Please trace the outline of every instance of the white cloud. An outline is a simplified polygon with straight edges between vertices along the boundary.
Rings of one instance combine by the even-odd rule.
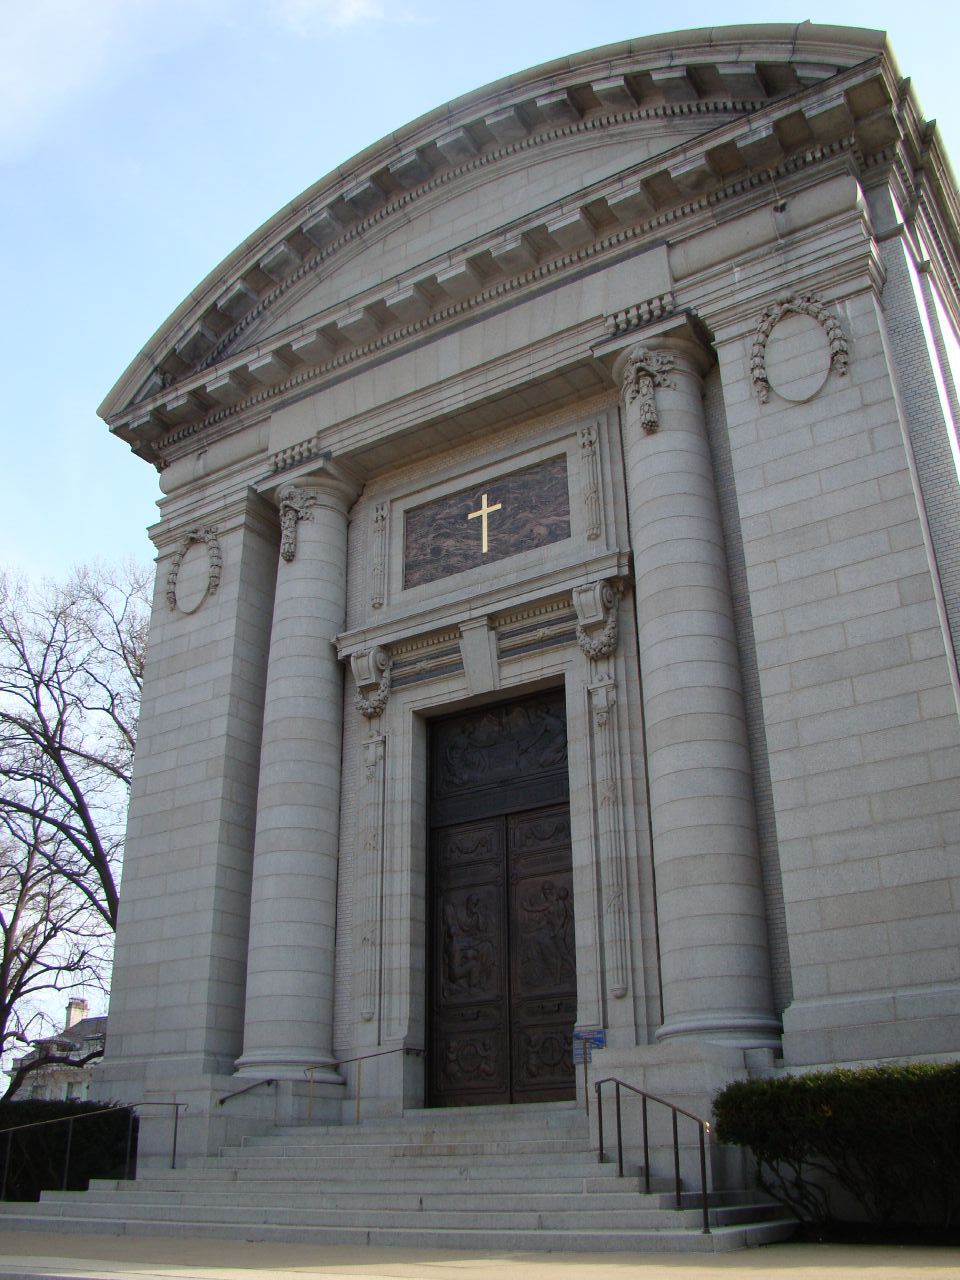
[[[306,34],[322,26],[341,27],[353,25],[364,21],[381,19],[384,15],[384,5],[377,0],[274,0],[273,8],[280,20],[301,34]]]
[[[147,67],[176,49],[210,40],[211,33],[239,27],[248,29],[252,38],[263,39],[261,25],[265,17],[286,38],[316,37],[328,32],[374,23],[406,23],[418,20],[413,10],[391,0],[253,0],[0,0],[0,161],[12,159],[29,151],[65,114],[86,99],[110,91],[140,75]]]
[[[417,20],[413,12],[383,3],[382,0],[273,0],[272,7],[274,12],[281,21],[299,35],[314,35],[332,28],[344,28],[371,22],[407,23]]]
[[[10,159],[26,151],[77,101],[128,80],[142,65],[187,40],[194,39],[226,6],[226,0],[205,0],[191,5],[190,0],[32,0],[29,4],[16,0],[0,0],[0,159]]]

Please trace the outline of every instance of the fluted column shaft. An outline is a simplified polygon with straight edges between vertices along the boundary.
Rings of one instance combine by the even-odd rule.
[[[302,1079],[304,1067],[333,1061],[334,967],[341,769],[342,675],[333,644],[345,621],[348,489],[333,476],[321,474],[279,493],[283,537],[274,604],[263,726],[248,954],[244,1049],[236,1067],[242,1073]],[[332,1068],[315,1078],[339,1079]]]
[[[636,582],[636,602],[657,901],[664,1021],[657,1038],[687,1034],[760,1045],[776,1042],[754,802],[738,654],[716,485],[704,419],[701,376],[709,360],[687,326],[622,353],[615,371],[622,381],[627,492]]]

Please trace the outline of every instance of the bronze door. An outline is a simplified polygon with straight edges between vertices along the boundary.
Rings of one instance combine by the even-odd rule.
[[[551,693],[439,724],[432,737],[428,1102],[443,1106],[563,1099],[575,1096],[571,1035],[576,1017],[576,976],[565,726],[561,693]]]

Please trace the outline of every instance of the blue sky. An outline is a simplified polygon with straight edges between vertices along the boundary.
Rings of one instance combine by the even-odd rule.
[[[74,564],[151,556],[144,528],[156,518],[157,475],[109,434],[95,409],[138,350],[190,290],[242,239],[308,185],[394,128],[462,93],[520,69],[589,47],[664,30],[746,22],[820,21],[888,29],[903,74],[910,75],[928,117],[936,117],[960,168],[960,114],[955,85],[959,11],[930,3],[843,3],[819,12],[776,2],[656,6],[622,2],[467,0],[56,0],[0,0],[0,224],[6,299],[0,326],[2,469],[0,473],[0,566],[33,577],[63,577]]]

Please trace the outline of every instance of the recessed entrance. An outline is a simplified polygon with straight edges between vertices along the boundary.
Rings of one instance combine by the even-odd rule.
[[[571,1039],[576,1016],[576,981],[565,709],[562,690],[547,693],[435,722],[430,738],[429,1010],[428,1103],[443,1106],[567,1099],[575,1095]]]

